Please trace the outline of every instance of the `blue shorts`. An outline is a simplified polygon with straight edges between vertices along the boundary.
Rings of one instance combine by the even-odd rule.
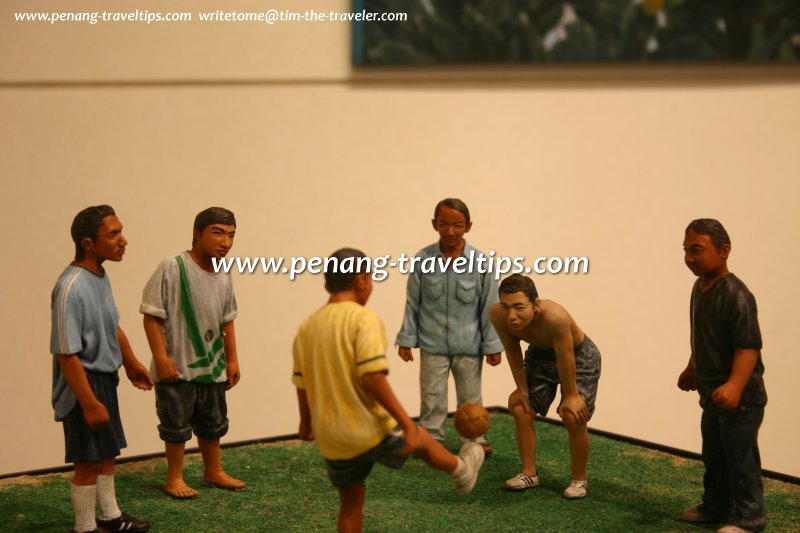
[[[560,381],[557,369],[555,352],[551,349],[545,349],[529,346],[525,356],[525,368],[531,406],[535,413],[545,415],[553,401]],[[591,418],[594,411],[599,379],[601,371],[601,358],[599,350],[589,337],[585,336],[584,340],[581,344],[574,348],[577,386],[580,393],[583,397]]]
[[[405,463],[408,457],[400,454],[405,446],[402,429],[398,426],[375,447],[360,455],[350,459],[342,460],[333,460],[325,459],[329,478],[336,489],[348,488],[362,484],[376,462],[395,469],[401,468]]]
[[[105,407],[109,415],[109,423],[103,428],[97,431],[90,430],[86,422],[81,408],[78,403],[62,421],[65,439],[65,463],[88,462],[97,462],[117,457],[122,449],[127,445],[121,422],[118,403],[117,390],[119,379],[117,372],[109,373],[91,372],[87,371],[86,375],[90,386],[95,396]]]

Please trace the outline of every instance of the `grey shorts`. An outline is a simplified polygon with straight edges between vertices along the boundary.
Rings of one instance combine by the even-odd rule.
[[[173,443],[182,443],[191,439],[193,430],[198,437],[210,440],[219,439],[227,433],[228,429],[227,407],[225,395],[226,383],[200,383],[188,381],[179,381],[174,383],[157,382],[155,386],[156,396],[156,409],[160,423],[158,427],[160,437],[163,441]]]
[[[360,455],[350,459],[342,460],[333,460],[325,459],[328,475],[333,485],[338,489],[349,488],[363,483],[376,462],[395,469],[401,468],[405,463],[408,457],[399,453],[406,446],[402,430],[398,426],[375,447]]]
[[[546,414],[556,395],[557,388],[560,383],[557,369],[555,352],[551,349],[543,349],[530,346],[525,355],[525,368],[531,406],[535,412],[542,415]],[[601,372],[601,358],[599,350],[589,337],[585,336],[584,341],[574,349],[575,357],[577,387],[585,402],[591,417],[594,411],[599,379]]]
[[[109,415],[109,423],[103,428],[97,431],[91,430],[86,423],[82,410],[78,403],[74,407],[63,421],[63,427],[65,439],[65,462],[69,463],[82,462],[96,462],[117,457],[122,449],[126,447],[126,441],[121,422],[117,396],[117,387],[119,380],[117,372],[111,373],[86,372],[89,384],[95,396],[105,407]]]

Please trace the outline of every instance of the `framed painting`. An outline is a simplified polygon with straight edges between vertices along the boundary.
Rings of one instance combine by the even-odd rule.
[[[373,14],[354,24],[354,63],[359,66],[462,64],[625,62],[629,63],[694,62],[796,63],[800,57],[800,0],[402,0],[354,0],[354,12]]]

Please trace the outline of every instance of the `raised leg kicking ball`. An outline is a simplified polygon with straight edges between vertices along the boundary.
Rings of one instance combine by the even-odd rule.
[[[454,418],[454,424],[455,428],[460,435],[467,439],[475,439],[485,434],[489,429],[489,413],[482,405],[474,403],[468,403],[461,406],[457,411]]]

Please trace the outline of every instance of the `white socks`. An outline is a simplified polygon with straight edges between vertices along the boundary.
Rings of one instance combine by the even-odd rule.
[[[71,487],[71,499],[75,517],[74,531],[79,532],[84,532],[96,530],[97,528],[95,517],[95,506],[97,491],[97,485],[81,486],[72,484]]]
[[[114,474],[107,475],[97,475],[97,482],[96,501],[100,511],[100,518],[103,520],[111,520],[117,518],[122,514],[118,506],[115,494],[115,489]]]

